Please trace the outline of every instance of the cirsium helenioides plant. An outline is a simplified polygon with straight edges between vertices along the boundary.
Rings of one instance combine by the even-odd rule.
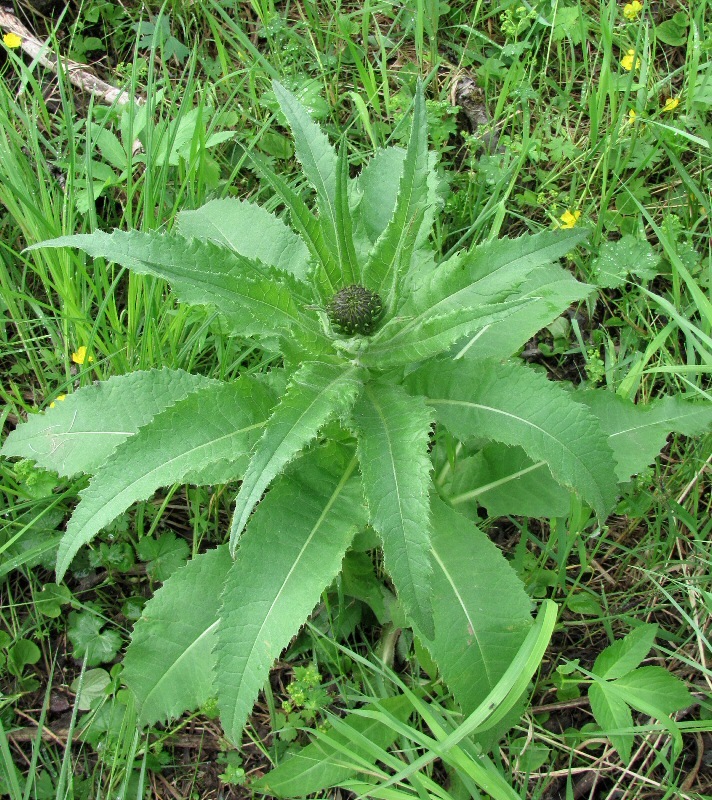
[[[212,484],[241,480],[228,543],[198,556],[168,579],[137,622],[123,671],[145,724],[174,717],[217,696],[225,734],[237,742],[271,666],[338,574],[357,533],[369,526],[376,532],[402,610],[465,712],[475,710],[506,670],[531,626],[530,603],[513,569],[486,536],[459,509],[476,500],[494,513],[567,514],[571,491],[603,520],[616,499],[618,486],[654,459],[669,430],[696,433],[710,423],[708,410],[672,397],[646,410],[605,391],[576,391],[554,384],[512,357],[533,334],[591,291],[555,263],[586,235],[577,229],[494,240],[439,261],[428,239],[441,199],[433,154],[428,152],[423,92],[417,88],[408,147],[380,149],[355,179],[350,178],[345,146],[337,152],[291,94],[276,82],[275,91],[294,136],[297,156],[316,194],[315,209],[263,163],[254,163],[288,209],[292,228],[259,206],[233,199],[214,200],[199,209],[181,212],[171,233],[112,232],[63,237],[37,246],[74,247],[141,273],[166,279],[182,302],[215,308],[235,333],[280,349],[284,362],[269,379],[249,374],[227,383],[168,369],[134,373],[81,389],[10,434],[2,453],[30,457],[63,475],[93,475],[67,527],[57,555],[57,578],[63,577],[77,551],[132,504],[173,483]]]

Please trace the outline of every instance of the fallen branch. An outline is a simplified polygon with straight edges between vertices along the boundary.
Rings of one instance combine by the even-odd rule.
[[[0,29],[4,33],[13,33],[21,39],[20,47],[30,57],[48,69],[58,73],[60,64],[72,84],[83,90],[88,92],[108,105],[126,105],[133,102],[142,103],[141,98],[134,98],[129,94],[112,86],[89,72],[86,66],[69,59],[60,59],[50,51],[47,45],[47,41],[43,42],[36,38],[22,22],[10,12],[0,8]]]

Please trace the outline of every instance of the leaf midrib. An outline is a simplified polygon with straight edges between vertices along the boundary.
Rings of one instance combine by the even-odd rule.
[[[481,657],[481,662],[485,671],[489,687],[492,688],[495,684],[492,679],[488,662],[484,655],[485,649],[482,644],[478,635],[475,623],[469,613],[465,602],[456,584],[439,555],[435,544],[433,544],[432,553],[437,563],[438,563],[456,598],[461,607],[468,624],[468,633],[471,633],[476,641]]]
[[[599,501],[603,501],[594,475],[576,453],[564,442],[540,426],[533,422],[510,412],[505,411],[501,409],[470,401],[458,400],[454,400],[446,398],[427,398],[428,404],[445,406],[446,405],[478,409],[507,417],[525,425],[530,428],[535,429],[557,444],[574,459],[589,477],[596,488],[599,496]]]
[[[264,617],[258,631],[252,640],[249,652],[244,663],[243,676],[247,673],[259,640],[272,615],[274,610],[293,574],[303,557],[305,552],[320,528],[342,491],[354,469],[355,463],[355,458],[346,469],[339,483],[329,497],[322,511],[296,557]],[[239,700],[239,692],[235,705],[236,707]]]

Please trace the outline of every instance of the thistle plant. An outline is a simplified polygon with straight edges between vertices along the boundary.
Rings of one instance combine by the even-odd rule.
[[[554,383],[515,357],[526,341],[570,306],[594,292],[557,263],[587,235],[577,228],[488,241],[440,260],[428,237],[443,200],[435,156],[428,151],[423,88],[416,90],[408,148],[379,149],[355,179],[350,177],[345,145],[336,150],[292,95],[277,82],[274,89],[294,136],[297,157],[316,194],[313,205],[258,159],[254,164],[288,210],[290,225],[254,203],[222,198],[180,213],[171,232],[114,231],[68,236],[35,246],[72,247],[166,281],[182,302],[216,309],[234,333],[281,352],[283,360],[266,375],[247,374],[227,383],[170,369],[136,372],[80,389],[13,431],[3,447],[3,455],[29,457],[62,475],[91,474],[56,555],[58,580],[64,576],[78,550],[131,505],[174,483],[221,484],[241,480],[227,543],[194,557],[158,590],[135,627],[122,678],[134,694],[143,723],[167,720],[216,697],[225,734],[237,743],[272,664],[339,574],[346,553],[363,545],[365,530],[375,531],[403,615],[466,715],[476,710],[506,673],[532,626],[531,603],[514,569],[474,521],[473,503],[493,514],[566,516],[573,498],[603,521],[614,506],[621,486],[653,460],[671,429],[694,435],[710,424],[711,409],[672,397],[643,408],[606,390],[583,390]]]

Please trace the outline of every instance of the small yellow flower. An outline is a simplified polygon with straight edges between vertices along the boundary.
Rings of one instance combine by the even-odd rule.
[[[641,59],[636,57],[634,49],[629,49],[626,54],[621,60],[621,66],[627,71],[631,71],[634,69],[639,69],[641,65]]]
[[[72,353],[71,358],[73,362],[79,365],[83,365],[86,361],[90,363],[94,360],[92,356],[87,356],[87,347],[82,345],[78,349],[77,351]]]
[[[54,408],[57,402],[65,400],[66,396],[66,394],[61,394],[57,396],[55,401],[51,402],[49,408]]]
[[[22,40],[18,35],[12,32],[8,32],[3,37],[3,42],[8,48],[13,49],[19,48],[21,46]]]
[[[574,227],[577,223],[581,215],[581,211],[579,210],[571,211],[567,209],[564,213],[560,218],[561,222],[560,227],[564,229],[570,229]]]
[[[679,97],[671,97],[666,100],[662,109],[663,112],[671,112],[675,110],[679,105],[680,101]]]
[[[635,110],[631,109],[630,109],[628,113],[628,119],[627,121],[629,125],[634,125],[635,122],[637,118],[637,114]]]
[[[642,3],[637,0],[632,0],[634,2],[626,3],[623,9],[623,16],[629,21],[635,21],[639,15],[643,8]]]

